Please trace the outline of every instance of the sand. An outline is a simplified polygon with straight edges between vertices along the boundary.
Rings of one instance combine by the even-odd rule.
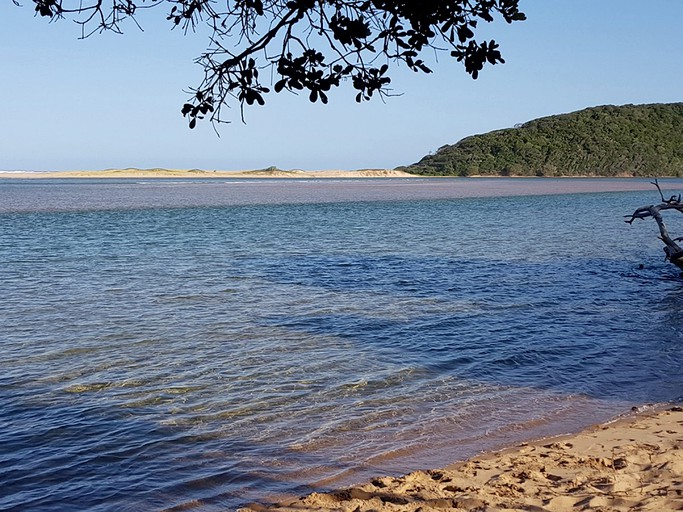
[[[111,169],[95,171],[67,171],[45,172],[22,172],[0,173],[1,178],[39,179],[44,178],[131,178],[135,179],[146,178],[280,178],[368,178],[391,177],[417,177],[401,171],[386,169],[334,170],[322,170],[314,171],[269,169],[259,170],[224,171],[195,169],[191,170],[169,169],[145,169],[129,168],[127,169]]]
[[[242,510],[291,512],[314,511],[382,512],[455,511],[628,511],[666,511],[683,510],[683,407],[670,407],[663,410],[649,410],[603,425],[592,427],[578,434],[525,443],[502,451],[482,455],[440,470],[418,471],[402,477],[380,477],[362,485],[328,493],[319,493],[274,505],[253,505]]]

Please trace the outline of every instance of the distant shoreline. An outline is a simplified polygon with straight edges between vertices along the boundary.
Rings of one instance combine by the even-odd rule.
[[[15,172],[0,172],[0,178],[35,179],[55,178],[59,179],[68,178],[106,179],[117,178],[131,178],[135,179],[144,178],[177,178],[181,179],[196,178],[256,178],[382,178],[386,177],[395,178],[413,178],[419,176],[396,170],[388,169],[332,170],[319,170],[315,171],[271,169],[257,170],[239,170],[235,171],[162,169],[142,169],[131,168],[127,169],[113,169],[89,171],[75,171]]]
[[[166,179],[170,178],[181,179],[265,179],[294,179],[359,178],[425,178],[466,180],[491,179],[532,179],[542,181],[548,179],[576,180],[585,179],[615,179],[627,181],[633,179],[654,179],[654,177],[639,177],[622,175],[614,176],[583,175],[569,176],[533,176],[513,175],[509,176],[495,175],[448,176],[438,175],[418,175],[395,169],[321,170],[284,170],[276,168],[257,170],[237,170],[165,169],[159,168],[149,169],[127,168],[125,169],[116,169],[73,171],[0,171],[0,179]],[[675,179],[675,176],[658,176],[663,179]]]

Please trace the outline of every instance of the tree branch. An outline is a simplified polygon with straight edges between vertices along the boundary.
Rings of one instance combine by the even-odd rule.
[[[650,217],[654,219],[658,226],[660,234],[659,238],[665,243],[664,251],[667,259],[678,267],[683,268],[683,249],[677,242],[683,241],[683,237],[672,238],[665,223],[661,212],[667,210],[675,210],[683,213],[683,202],[681,202],[681,195],[675,196],[671,196],[667,201],[664,196],[657,180],[651,183],[656,186],[660,194],[662,203],[655,205],[650,205],[638,208],[630,215],[625,215],[627,224],[633,224],[634,220],[638,219],[642,220]]]
[[[479,42],[474,38],[478,22],[492,22],[496,16],[508,23],[525,20],[525,16],[519,9],[520,0],[434,0],[427,2],[407,2],[403,0],[229,0],[218,2],[214,0],[33,0],[37,14],[54,19],[71,16],[81,27],[83,38],[97,31],[110,30],[121,33],[121,23],[127,18],[135,19],[136,9],[164,5],[171,7],[165,15],[174,28],[180,26],[187,33],[203,21],[210,31],[210,47],[195,61],[205,69],[203,79],[181,111],[193,129],[198,119],[207,117],[214,123],[222,123],[221,110],[232,96],[240,106],[265,103],[264,96],[273,88],[275,92],[308,90],[310,101],[327,103],[329,91],[347,81],[357,91],[356,102],[390,95],[388,64],[404,65],[415,72],[432,73],[422,56],[425,51],[445,51],[464,66],[466,72],[476,79],[484,66],[504,62],[495,40]],[[264,85],[259,78],[259,70],[271,68],[271,84]],[[295,40],[302,44],[301,54],[294,54]]]

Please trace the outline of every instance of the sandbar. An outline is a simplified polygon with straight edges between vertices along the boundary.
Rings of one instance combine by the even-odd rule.
[[[274,178],[369,178],[398,177],[407,178],[416,176],[402,171],[390,169],[329,170],[316,170],[312,171],[271,169],[255,170],[242,170],[230,171],[193,169],[189,170],[177,169],[164,169],[160,168],[148,169],[128,168],[124,169],[113,169],[86,171],[57,171],[35,172],[14,172],[0,173],[0,178],[40,179],[50,178],[54,179],[75,178],[85,179],[108,178],[138,179],[157,178]]]
[[[551,512],[588,510],[598,512],[635,510],[650,511],[683,510],[683,407],[669,405],[664,408],[643,410],[605,424],[595,426],[576,434],[525,443],[499,451],[484,454],[442,469],[418,471],[401,477],[379,477],[361,485],[326,493],[321,492],[275,504],[253,504],[241,510],[260,512],[268,511],[287,512],[320,511],[358,512],[497,511],[522,511]]]

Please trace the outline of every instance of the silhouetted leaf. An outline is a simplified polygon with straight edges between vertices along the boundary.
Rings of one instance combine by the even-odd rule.
[[[234,98],[242,105],[265,104],[264,95],[271,91],[261,83],[261,75],[268,75],[276,94],[284,90],[307,91],[309,101],[328,103],[328,91],[344,82],[343,78],[350,78],[357,102],[391,94],[388,63],[374,68],[372,63],[384,61],[419,72],[432,73],[425,63],[424,51],[442,52],[444,42],[450,43],[450,53],[475,80],[485,66],[505,62],[495,41],[479,44],[473,39],[478,20],[492,21],[495,16],[507,22],[522,21],[527,18],[519,10],[520,0],[440,0],[432,2],[410,2],[403,0],[285,0],[286,4],[261,0],[237,0],[233,2],[214,2],[210,0],[168,0],[171,9],[161,14],[184,31],[193,31],[204,22],[208,27],[211,46],[197,61],[204,69],[204,79],[181,110],[194,128],[198,119],[211,113],[210,120],[221,122],[221,108]],[[108,30],[120,31],[126,18],[134,15],[138,7],[149,5],[149,0],[82,0],[81,4],[58,0],[32,0],[37,14],[55,19],[72,16],[83,22],[86,32]],[[161,4],[165,0],[153,0],[152,4]]]

